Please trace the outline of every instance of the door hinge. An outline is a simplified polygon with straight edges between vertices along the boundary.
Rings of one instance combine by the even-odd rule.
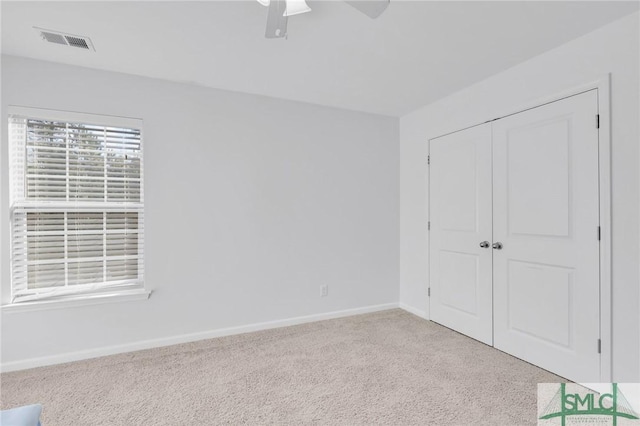
[[[427,160],[428,165],[430,165],[430,155],[428,155]]]
[[[597,348],[598,348],[598,352],[600,355],[601,351],[601,339],[598,339]]]
[[[431,224],[429,220],[428,222],[428,230],[429,232],[431,228]]]
[[[431,297],[431,291],[429,290],[431,290],[429,286],[428,291],[428,297]]]
[[[597,233],[598,241],[602,240],[601,239],[601,228],[599,225],[597,229]]]
[[[599,130],[600,126],[600,116],[598,113],[596,116],[596,121],[597,127]]]

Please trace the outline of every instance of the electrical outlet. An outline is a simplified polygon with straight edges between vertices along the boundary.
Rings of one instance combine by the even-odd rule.
[[[327,297],[328,295],[328,285],[321,285],[320,289],[321,291],[321,297]]]

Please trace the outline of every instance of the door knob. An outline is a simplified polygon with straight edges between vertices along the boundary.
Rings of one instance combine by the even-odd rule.
[[[483,241],[478,245],[482,248],[488,248],[490,245],[491,244],[487,241]]]
[[[492,245],[493,249],[500,250],[504,247],[503,246],[502,243],[498,242],[497,242]]]

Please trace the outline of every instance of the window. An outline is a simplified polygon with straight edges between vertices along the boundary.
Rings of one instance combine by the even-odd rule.
[[[115,290],[143,289],[143,173],[141,120],[12,107],[9,114],[12,303],[78,295],[106,294]]]

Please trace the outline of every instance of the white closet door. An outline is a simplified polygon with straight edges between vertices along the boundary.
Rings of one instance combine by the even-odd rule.
[[[491,128],[489,124],[484,124],[430,141],[430,219],[431,223],[430,238],[430,311],[432,320],[488,344],[492,345],[492,249],[479,246],[484,241],[491,242]]]
[[[600,380],[598,343],[599,335],[599,245],[598,132],[596,126],[597,94],[594,90],[520,113],[493,122],[493,195],[494,199],[493,220],[494,242],[503,244],[502,249],[493,249],[494,275],[494,343],[497,348],[574,381],[595,382]]]

